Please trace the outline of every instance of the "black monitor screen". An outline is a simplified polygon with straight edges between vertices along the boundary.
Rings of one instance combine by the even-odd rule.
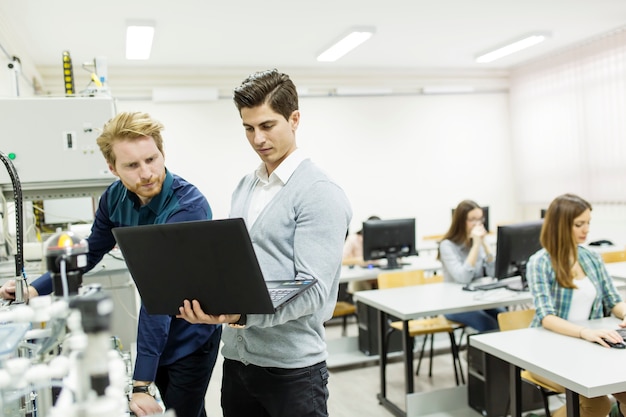
[[[483,212],[484,226],[486,231],[488,232],[489,230],[489,207],[487,206],[483,206],[485,207],[481,207],[481,208]],[[454,215],[455,209],[454,207],[452,210],[452,215]]]
[[[522,283],[525,288],[526,281],[526,264],[530,256],[537,252],[541,247],[540,240],[540,236],[543,220],[526,222],[508,225],[498,227],[496,253],[495,277],[499,279],[520,275],[522,279]]]
[[[387,259],[387,268],[390,269],[400,268],[396,258],[417,255],[416,244],[416,230],[414,217],[405,219],[370,220],[363,222],[363,256],[364,260],[368,260]]]

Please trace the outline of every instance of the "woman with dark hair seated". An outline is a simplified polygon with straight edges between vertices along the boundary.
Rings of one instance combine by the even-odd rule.
[[[469,200],[461,201],[454,211],[450,228],[443,238],[439,245],[438,259],[442,262],[444,280],[448,282],[455,282],[461,284],[468,284],[475,279],[494,275],[495,259],[485,239],[487,232],[484,226],[483,210],[476,202]],[[449,319],[466,325],[480,332],[498,330],[497,314],[505,309],[496,309],[450,314],[444,315]]]

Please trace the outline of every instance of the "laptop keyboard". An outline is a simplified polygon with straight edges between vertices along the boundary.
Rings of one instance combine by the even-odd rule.
[[[282,288],[271,288],[273,289],[269,289],[269,291],[270,297],[273,302],[275,302],[282,299],[295,291],[297,291],[297,289],[293,288],[288,289]]]

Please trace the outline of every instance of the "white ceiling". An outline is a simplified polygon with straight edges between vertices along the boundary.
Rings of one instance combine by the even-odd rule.
[[[236,0],[228,1],[206,0],[110,0],[97,2],[85,0],[0,0],[0,24],[13,35],[15,43],[23,46],[19,53],[26,54],[39,67],[61,66],[63,50],[69,50],[75,65],[105,55],[110,70],[117,68],[168,68],[172,69],[211,68],[305,68],[310,71],[383,70],[504,70],[626,26],[626,0],[359,0]],[[124,56],[125,22],[132,19],[156,21],[156,35],[151,58],[147,61],[125,61]],[[532,31],[549,31],[553,35],[548,41],[531,49],[490,64],[474,64],[475,55]],[[317,63],[316,56],[352,27],[365,25],[376,27],[376,33],[370,40],[335,63]]]

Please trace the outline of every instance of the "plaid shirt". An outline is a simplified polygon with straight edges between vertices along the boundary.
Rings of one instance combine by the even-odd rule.
[[[550,256],[545,249],[541,249],[529,258],[527,266],[527,278],[536,311],[531,327],[539,327],[544,317],[552,315],[567,319],[571,305],[573,289],[561,287],[558,283],[552,265]],[[609,275],[599,254],[595,253],[583,246],[578,246],[578,261],[585,273],[596,289],[596,295],[588,319],[595,319],[604,317],[604,310],[611,310],[616,304],[622,300],[613,283],[612,279]]]

